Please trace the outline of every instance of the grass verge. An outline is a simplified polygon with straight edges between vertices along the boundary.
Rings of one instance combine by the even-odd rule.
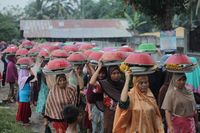
[[[10,108],[9,109],[5,108],[4,110],[4,108],[0,108],[0,133],[34,133],[30,131],[31,129],[23,127],[23,126],[17,123],[16,122],[15,117],[15,113],[16,111]]]

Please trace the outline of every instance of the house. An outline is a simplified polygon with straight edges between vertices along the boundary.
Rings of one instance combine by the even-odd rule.
[[[127,42],[127,40],[133,35],[127,30],[128,28],[128,23],[126,20],[122,19],[81,19],[77,20],[21,20],[20,23],[21,36],[24,38],[32,40],[33,39],[45,39],[48,41],[63,41],[61,42],[68,41],[96,41],[123,42]]]
[[[140,44],[144,42],[154,43],[155,44],[159,46],[160,44],[160,32],[148,32],[150,33],[145,33],[138,35],[140,36],[135,36],[133,37],[134,41],[135,42],[137,43],[135,44]],[[176,33],[176,39],[177,47],[184,47],[184,30],[186,30],[182,27],[179,27],[175,29]]]

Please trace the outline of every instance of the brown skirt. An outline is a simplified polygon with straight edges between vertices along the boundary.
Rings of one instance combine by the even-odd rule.
[[[109,110],[111,109],[106,108],[104,112],[104,133],[112,133],[113,124],[115,113],[115,111],[113,110]]]

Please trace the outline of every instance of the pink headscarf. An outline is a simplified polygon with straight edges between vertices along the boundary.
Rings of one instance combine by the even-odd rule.
[[[25,69],[20,69],[19,73],[18,80],[19,89],[21,90],[24,86],[29,76],[29,70]]]

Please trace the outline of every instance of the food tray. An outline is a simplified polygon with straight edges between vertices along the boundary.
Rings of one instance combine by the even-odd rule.
[[[64,69],[50,70],[49,70],[45,68],[44,68],[41,70],[45,73],[43,74],[49,75],[53,75],[62,74],[69,73],[72,69],[73,68]]]

